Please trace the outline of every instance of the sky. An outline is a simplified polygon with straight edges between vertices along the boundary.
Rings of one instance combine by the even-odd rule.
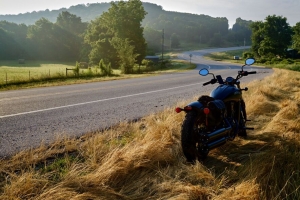
[[[300,0],[142,0],[142,2],[147,2],[159,5],[165,10],[197,14],[203,14],[215,17],[226,17],[229,21],[230,28],[235,22],[236,18],[240,17],[245,20],[262,21],[269,15],[274,15],[286,17],[289,24],[293,26],[298,22],[300,22]],[[11,14],[16,14],[29,12],[47,10],[45,9],[53,10],[57,10],[61,8],[68,8],[73,5],[93,3],[112,2],[109,0],[0,0],[0,15]]]

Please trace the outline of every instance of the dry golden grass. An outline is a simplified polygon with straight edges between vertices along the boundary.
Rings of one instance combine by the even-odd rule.
[[[58,200],[72,199],[76,200],[99,199],[170,199],[174,200],[189,199],[230,199],[234,200],[245,199],[300,199],[299,187],[300,183],[300,136],[300,122],[298,118],[300,111],[300,91],[299,87],[300,73],[275,69],[274,74],[261,81],[256,81],[248,85],[250,91],[244,94],[251,125],[257,130],[249,132],[248,140],[238,138],[210,152],[209,157],[204,163],[193,165],[186,164],[180,146],[180,129],[184,114],[175,114],[173,107],[162,112],[148,116],[135,123],[123,123],[106,131],[87,135],[79,139],[66,139],[62,141],[58,141],[49,147],[42,146],[34,150],[22,152],[9,159],[0,161],[0,199],[19,199]],[[180,107],[188,102],[180,102]]]

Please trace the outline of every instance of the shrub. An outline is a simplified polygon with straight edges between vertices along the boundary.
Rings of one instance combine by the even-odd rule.
[[[254,58],[254,54],[252,52],[246,51],[248,52],[244,52],[242,56],[244,60],[245,59],[250,58]]]

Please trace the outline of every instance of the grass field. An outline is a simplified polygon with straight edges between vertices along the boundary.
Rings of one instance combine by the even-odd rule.
[[[50,62],[32,61],[28,61],[27,60],[25,64],[20,64],[19,65],[17,61],[0,61],[0,84],[11,83],[9,82],[27,81],[40,79],[44,78],[61,76],[65,76],[66,72],[66,68],[74,68],[76,63],[56,63]]]
[[[122,199],[184,199],[188,200],[199,199],[229,200],[252,199],[264,200],[287,199],[300,199],[300,123],[299,119],[300,109],[300,82],[300,73],[286,70],[276,69],[274,73],[263,80],[255,81],[247,86],[250,91],[243,93],[250,122],[249,127],[255,127],[255,131],[249,131],[247,139],[238,138],[212,151],[205,162],[194,165],[187,165],[183,156],[180,145],[180,129],[185,114],[176,114],[174,110],[175,106],[183,106],[197,98],[181,102],[162,112],[147,116],[135,123],[124,123],[105,131],[86,135],[78,139],[71,138],[61,139],[49,146],[43,145],[39,148],[21,152],[14,156],[0,161],[0,199],[45,200],[55,200],[74,199],[78,200],[97,199],[117,200]]]
[[[121,79],[128,78],[132,78],[153,75],[161,73],[165,73],[178,71],[191,69],[196,67],[195,65],[191,65],[187,62],[176,60],[174,58],[176,54],[172,53],[166,53],[165,59],[171,59],[170,63],[167,67],[163,68],[158,67],[150,70],[144,66],[134,68],[133,74],[121,74],[121,70],[117,69],[113,69],[113,73],[110,77],[104,76],[101,73],[99,67],[92,67],[89,69],[79,69],[79,77],[74,75],[74,72],[71,70],[66,71],[66,68],[71,69],[75,68],[76,63],[59,63],[39,61],[26,61],[26,64],[18,64],[17,61],[0,61],[0,90],[6,90],[24,88],[34,87],[63,85],[70,84],[91,82],[100,81]]]

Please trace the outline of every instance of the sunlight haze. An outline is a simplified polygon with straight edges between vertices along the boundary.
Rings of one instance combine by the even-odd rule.
[[[289,24],[293,26],[300,21],[300,16],[299,12],[300,8],[300,0],[254,0],[250,1],[242,0],[232,0],[228,1],[220,0],[176,0],[178,1],[170,0],[146,0],[145,2],[153,3],[162,6],[163,10],[208,15],[214,17],[226,17],[229,21],[229,25],[232,26],[235,22],[236,18],[240,17],[245,20],[262,21],[269,15],[277,15],[286,17]],[[51,10],[57,10],[61,8],[68,8],[73,5],[106,2],[110,2],[112,1],[92,0],[50,0],[0,0],[0,15],[26,13],[26,12],[41,11],[48,9]]]

